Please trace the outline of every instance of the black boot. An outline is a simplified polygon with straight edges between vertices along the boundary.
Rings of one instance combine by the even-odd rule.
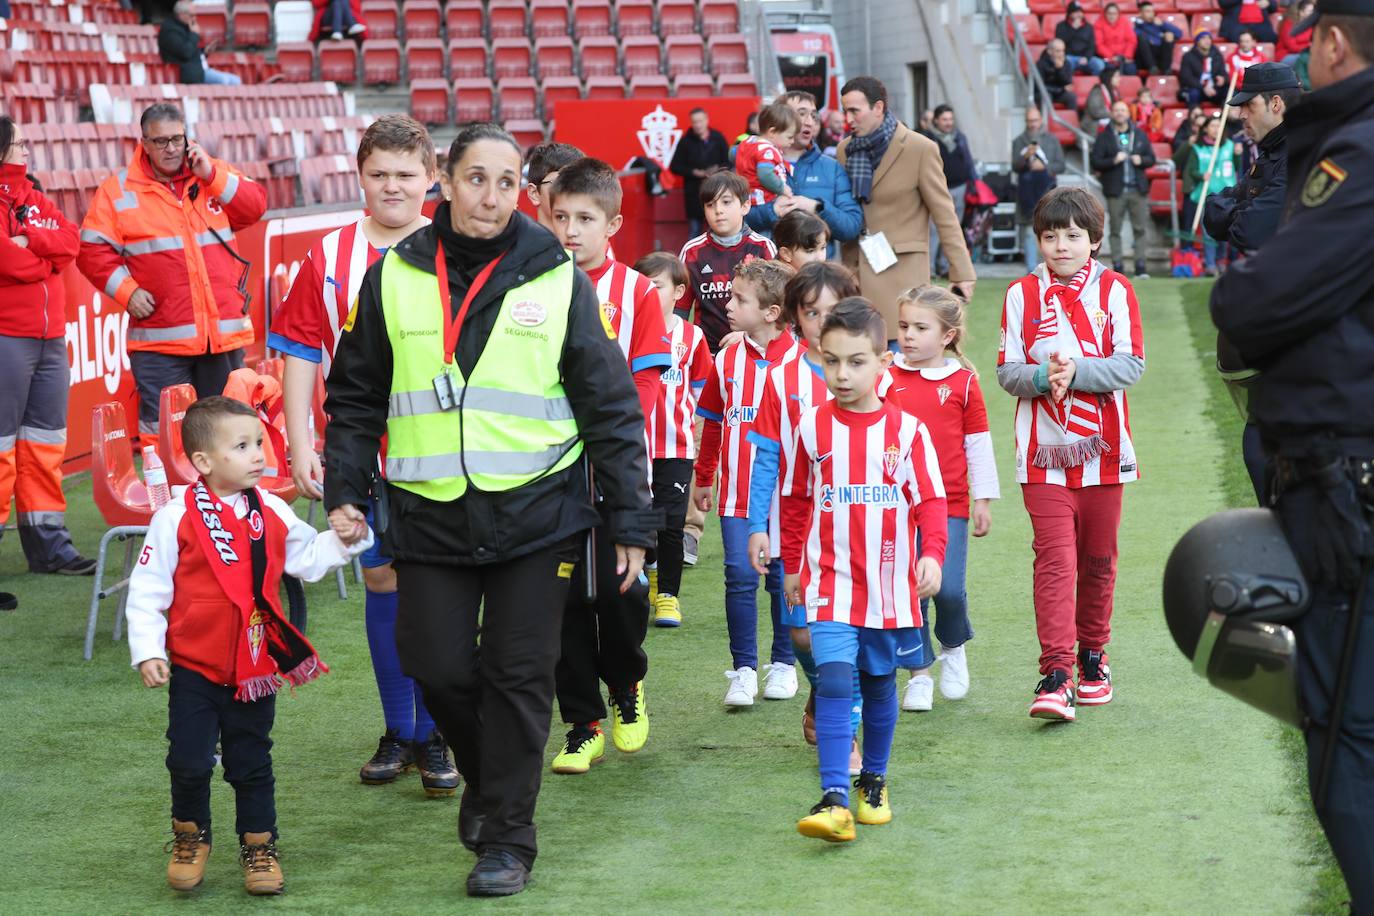
[[[469,851],[477,852],[478,840],[485,816],[480,811],[480,802],[479,793],[469,782],[464,788],[460,804],[460,809],[458,819],[458,833],[461,844]]]
[[[0,592],[0,611],[12,611],[18,609],[18,598],[14,594],[6,592]]]
[[[417,740],[413,751],[416,763],[420,771],[422,785],[427,796],[433,798],[454,796],[459,783],[459,775],[443,738],[436,730],[424,741]]]
[[[392,782],[401,774],[414,767],[414,759],[410,743],[399,738],[395,730],[388,729],[379,741],[377,750],[372,757],[360,770],[361,781],[368,784],[384,784]]]
[[[497,849],[484,850],[467,878],[467,895],[475,897],[492,897],[513,895],[523,890],[529,879],[529,869],[508,851]]]

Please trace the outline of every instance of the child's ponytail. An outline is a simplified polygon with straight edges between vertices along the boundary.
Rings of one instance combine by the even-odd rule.
[[[966,334],[965,319],[965,302],[947,289],[936,285],[927,285],[910,289],[899,295],[897,301],[898,310],[905,305],[911,305],[929,310],[936,316],[945,332],[954,331],[954,336],[946,350],[977,378],[977,370],[962,352],[962,345]]]

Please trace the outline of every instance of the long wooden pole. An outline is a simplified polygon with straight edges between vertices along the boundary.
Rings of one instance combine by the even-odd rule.
[[[1213,154],[1204,180],[1203,191],[1199,198],[1198,205],[1195,210],[1190,233],[1190,239],[1197,236],[1204,205],[1210,187],[1210,183],[1217,165],[1219,146],[1224,136],[1227,108],[1234,94],[1239,76],[1242,70],[1238,68],[1231,73],[1227,94],[1219,116],[1220,120],[1217,134],[1213,147]]]

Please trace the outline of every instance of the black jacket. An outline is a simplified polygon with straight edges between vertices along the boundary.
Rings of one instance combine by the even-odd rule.
[[[1374,438],[1374,273],[1367,268],[1374,260],[1374,240],[1369,214],[1374,211],[1374,66],[1307,96],[1286,113],[1289,182],[1280,227],[1258,255],[1235,262],[1212,288],[1211,312],[1218,329],[1234,343],[1247,363],[1263,370],[1251,389],[1250,412],[1267,444],[1299,441],[1325,430],[1347,438]]]
[[[1204,57],[1195,46],[1186,51],[1182,56],[1179,67],[1179,81],[1180,89],[1201,89],[1203,77]],[[1215,98],[1218,103],[1223,100],[1228,84],[1228,74],[1225,61],[1214,43],[1209,50],[1208,58],[1211,62],[1211,79],[1218,92]]]
[[[707,140],[703,141],[690,128],[680,140],[669,167],[672,173],[682,178],[686,217],[690,219],[704,220],[704,210],[699,196],[702,179],[691,174],[694,169],[715,170],[730,167],[729,144],[719,131],[710,128]]]
[[[398,560],[457,565],[491,564],[532,553],[600,523],[588,492],[582,463],[515,490],[492,494],[470,488],[460,499],[447,503],[429,500],[395,486],[388,486],[389,524],[380,534],[386,551]],[[652,548],[658,526],[651,509],[643,419],[636,389],[622,352],[606,332],[595,291],[587,276],[579,270],[575,279],[562,365],[565,388],[586,450],[595,469],[613,542]],[[353,326],[341,335],[328,381],[324,503],[329,509],[346,504],[366,507],[378,450],[387,418],[393,359],[380,300],[381,261],[368,270],[359,294]],[[469,374],[486,346],[506,291],[565,262],[568,256],[550,232],[516,212],[513,244],[472,305],[461,331],[456,360],[460,370]],[[435,270],[437,225],[449,225],[448,204],[439,205],[434,224],[418,231],[392,248],[406,262],[431,274]],[[463,271],[448,258],[452,315],[457,311],[476,271]]]
[[[1066,57],[1064,65],[1056,67],[1047,50],[1041,53],[1036,65],[1042,80],[1051,91],[1071,86],[1073,81],[1073,69]]]
[[[203,83],[205,79],[202,61],[201,39],[189,26],[175,18],[169,18],[160,25],[158,36],[158,44],[160,57],[165,63],[178,65],[180,69],[180,82],[187,84],[196,84]]]
[[[1075,29],[1065,19],[1056,25],[1054,37],[1063,41],[1068,55],[1076,57],[1097,57],[1094,28],[1085,19],[1084,24]]]
[[[976,177],[975,163],[965,134],[955,129],[955,147],[953,151],[948,150],[940,139],[933,131],[929,132],[922,131],[923,135],[935,142],[939,148],[942,159],[942,166],[947,186],[952,189],[966,184]]]
[[[1095,171],[1099,172],[1104,197],[1120,197],[1127,189],[1147,193],[1150,182],[1145,172],[1156,162],[1151,144],[1146,134],[1133,124],[1127,125],[1132,135],[1130,150],[1125,150],[1129,155],[1140,155],[1141,163],[1137,166],[1127,161],[1119,163],[1114,161],[1118,152],[1123,151],[1114,125],[1110,124],[1097,135],[1090,153],[1090,164]]]
[[[1258,145],[1258,156],[1237,184],[1207,198],[1204,208],[1203,225],[1213,238],[1228,241],[1247,252],[1252,252],[1261,247],[1277,231],[1287,190],[1287,128],[1281,123],[1267,134]]]

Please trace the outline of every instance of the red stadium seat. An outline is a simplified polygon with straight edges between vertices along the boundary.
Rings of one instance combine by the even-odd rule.
[[[1146,78],[1144,84],[1149,88],[1156,103],[1164,107],[1170,107],[1178,104],[1177,99],[1179,89],[1178,78],[1173,75],[1154,75]]]
[[[674,75],[679,74],[705,72],[704,45],[700,35],[690,35],[671,35],[666,40],[667,69],[669,73]]]
[[[561,37],[568,35],[569,19],[569,8],[566,0],[532,0],[530,11],[530,29],[532,37],[537,38]]]
[[[1029,45],[1027,49],[1031,62],[1038,61],[1046,46],[1045,44],[1036,44],[1034,45]],[[1024,59],[1020,59],[1020,68],[1023,76],[1028,74],[1028,62]]]
[[[680,34],[697,34],[697,12],[694,0],[662,0],[659,4],[659,34],[665,37]]]
[[[151,502],[135,467],[124,407],[120,402],[110,402],[94,407],[92,421],[92,498],[107,524],[114,526],[128,525],[132,526],[147,525],[152,515]]]
[[[542,101],[543,115],[546,121],[552,122],[556,116],[556,103],[565,100],[577,100],[582,98],[581,82],[575,77],[553,77],[545,78],[542,83]]]
[[[1211,32],[1215,41],[1221,40],[1218,33],[1221,23],[1222,17],[1220,13],[1215,11],[1215,7],[1211,7],[1213,11],[1197,13],[1192,16],[1190,22],[1190,30],[1186,33],[1186,37],[1191,38],[1199,31],[1204,29]]]
[[[597,76],[586,79],[586,99],[625,99],[625,85],[621,77],[605,76]]]
[[[616,7],[617,33],[622,40],[628,36],[641,36],[655,34],[654,17],[654,9],[652,0],[619,0]]]
[[[526,76],[502,79],[497,82],[500,104],[500,116],[502,121],[518,121],[533,120],[538,117],[538,86],[532,78]]]
[[[749,69],[748,48],[743,36],[736,34],[714,34],[707,39],[707,46],[710,52],[711,64],[711,72],[716,75],[731,73],[747,73]]]
[[[170,486],[187,486],[196,482],[200,475],[185,454],[182,442],[182,423],[187,408],[198,399],[192,384],[180,384],[164,387],[160,393],[159,414],[158,445],[159,456],[163,462]]]
[[[1137,96],[1142,84],[1141,77],[1134,75],[1123,75],[1120,78],[1118,89],[1119,98],[1127,101],[1128,103],[1133,104]]]
[[[1276,47],[1274,43],[1266,42],[1261,42],[1257,44],[1257,48],[1267,61],[1276,61]]]
[[[526,149],[545,141],[544,124],[538,120],[531,119],[519,120],[512,120],[506,119],[505,126],[522,148]]]
[[[1183,127],[1187,120],[1188,112],[1187,108],[1177,107],[1164,110],[1163,115],[1162,131],[1165,138],[1172,143],[1178,131]]]
[[[1047,13],[1062,12],[1066,6],[1065,0],[1029,0],[1028,4],[1028,8],[1031,13],[1042,16]]]
[[[660,38],[648,35],[639,35],[622,38],[623,72],[626,77],[662,73],[660,50]]]
[[[1172,173],[1172,149],[1169,143],[1151,143],[1152,149],[1156,159],[1156,165],[1147,170],[1147,177],[1151,178],[1166,177]]]
[[[631,77],[629,83],[629,97],[668,97],[671,93],[670,83],[667,77],[659,74],[643,75]]]
[[[1087,99],[1089,93],[1100,81],[1098,77],[1086,74],[1076,74],[1073,78],[1071,89],[1074,94],[1077,98],[1080,106],[1084,105]]]
[[[227,7],[221,3],[210,4],[196,3],[194,11],[196,15],[196,30],[205,46],[225,44],[228,36],[229,26],[228,12]]]
[[[1175,198],[1180,207],[1184,199],[1182,191],[1182,179],[1164,177],[1153,179],[1150,184],[1148,196],[1150,211],[1152,215],[1168,216],[1175,211],[1170,199],[1170,184],[1174,184],[1175,192]]]
[[[531,47],[528,39],[523,37],[499,38],[492,42],[492,76],[498,80],[507,77],[528,76],[534,72]]]
[[[579,40],[589,37],[609,36],[613,34],[611,5],[608,0],[573,0],[573,14],[572,19],[574,36]]]
[[[1064,13],[1062,11],[1044,14],[1041,19],[1041,31],[1044,39],[1047,43],[1055,37],[1055,31],[1058,24],[1066,18]]]
[[[1216,0],[1176,0],[1175,6],[1179,12],[1188,13],[1204,13],[1216,11],[1218,7]]]
[[[233,32],[236,45],[243,47],[263,47],[271,44],[271,11],[267,3],[236,2],[233,8]]]
[[[449,90],[447,82],[441,79],[412,79],[410,85],[411,115],[425,124],[434,125],[446,124],[450,122],[449,105]]]
[[[373,40],[389,40],[398,38],[399,30],[397,3],[393,0],[363,0],[361,7],[364,21],[367,27],[367,38]]]
[[[620,71],[618,56],[618,46],[615,39],[607,36],[583,38],[580,42],[580,60],[581,74],[584,79],[619,75]]]
[[[488,10],[488,26],[490,37],[494,39],[510,37],[524,37],[527,33],[527,11],[524,0],[491,0]]]
[[[294,43],[282,43],[277,46],[277,60],[285,81],[296,83],[310,82],[313,78],[315,58],[315,46],[308,42],[296,42]]]
[[[1177,27],[1180,31],[1185,39],[1190,39],[1191,37],[1189,18],[1187,14],[1178,12],[1168,12],[1166,13],[1158,13],[1158,18],[1163,22],[1171,24]]]
[[[448,53],[449,72],[450,78],[474,78],[484,76],[489,72],[489,47],[483,39],[472,38],[451,40]]]
[[[1170,69],[1174,73],[1178,72],[1182,56],[1193,46],[1191,42],[1180,41],[1175,43]]]
[[[453,79],[456,103],[455,118],[458,123],[473,121],[492,121],[494,103],[492,85],[488,79]]]
[[[757,84],[753,76],[749,74],[726,74],[719,77],[718,82],[718,95],[723,96],[755,96],[759,94]]]
[[[435,0],[407,0],[404,5],[404,13],[402,19],[407,43],[416,38],[433,39],[440,38],[443,18],[439,3]]]
[[[482,39],[484,34],[485,12],[480,0],[451,0],[446,9],[446,21],[448,38],[450,42],[460,39]]]
[[[388,85],[401,83],[401,52],[399,43],[393,39],[370,39],[363,42],[362,49],[362,56],[364,71],[364,83],[368,85]]]
[[[357,80],[358,60],[357,43],[346,39],[338,41],[327,40],[319,42],[318,53],[320,80],[348,84],[354,84]]]
[[[1009,39],[1018,30],[1021,34],[1024,42],[1029,43],[1043,42],[1045,38],[1042,32],[1039,17],[1031,13],[1013,14],[1009,24]]]
[[[419,79],[426,80],[443,78],[445,74],[445,53],[442,41],[436,39],[418,39],[408,42],[405,49],[408,71],[408,78],[412,81]],[[481,58],[485,69],[485,44],[479,41]]]
[[[535,58],[538,63],[538,71],[541,78],[572,76],[576,73],[576,52],[571,39],[564,35],[562,36],[539,38],[535,40]]]
[[[719,2],[719,0],[704,0],[701,5],[701,34],[708,36],[719,34],[730,34],[739,32],[739,15],[738,4],[732,0],[728,2]]]
[[[715,95],[714,81],[711,76],[704,74],[680,74],[673,79],[674,87],[673,95],[678,97],[701,98],[709,98]]]
[[[1054,116],[1047,126],[1050,133],[1060,141],[1061,145],[1071,147],[1077,143],[1077,135],[1068,127],[1079,128],[1079,120],[1077,112],[1073,110],[1061,110],[1055,109]]]

